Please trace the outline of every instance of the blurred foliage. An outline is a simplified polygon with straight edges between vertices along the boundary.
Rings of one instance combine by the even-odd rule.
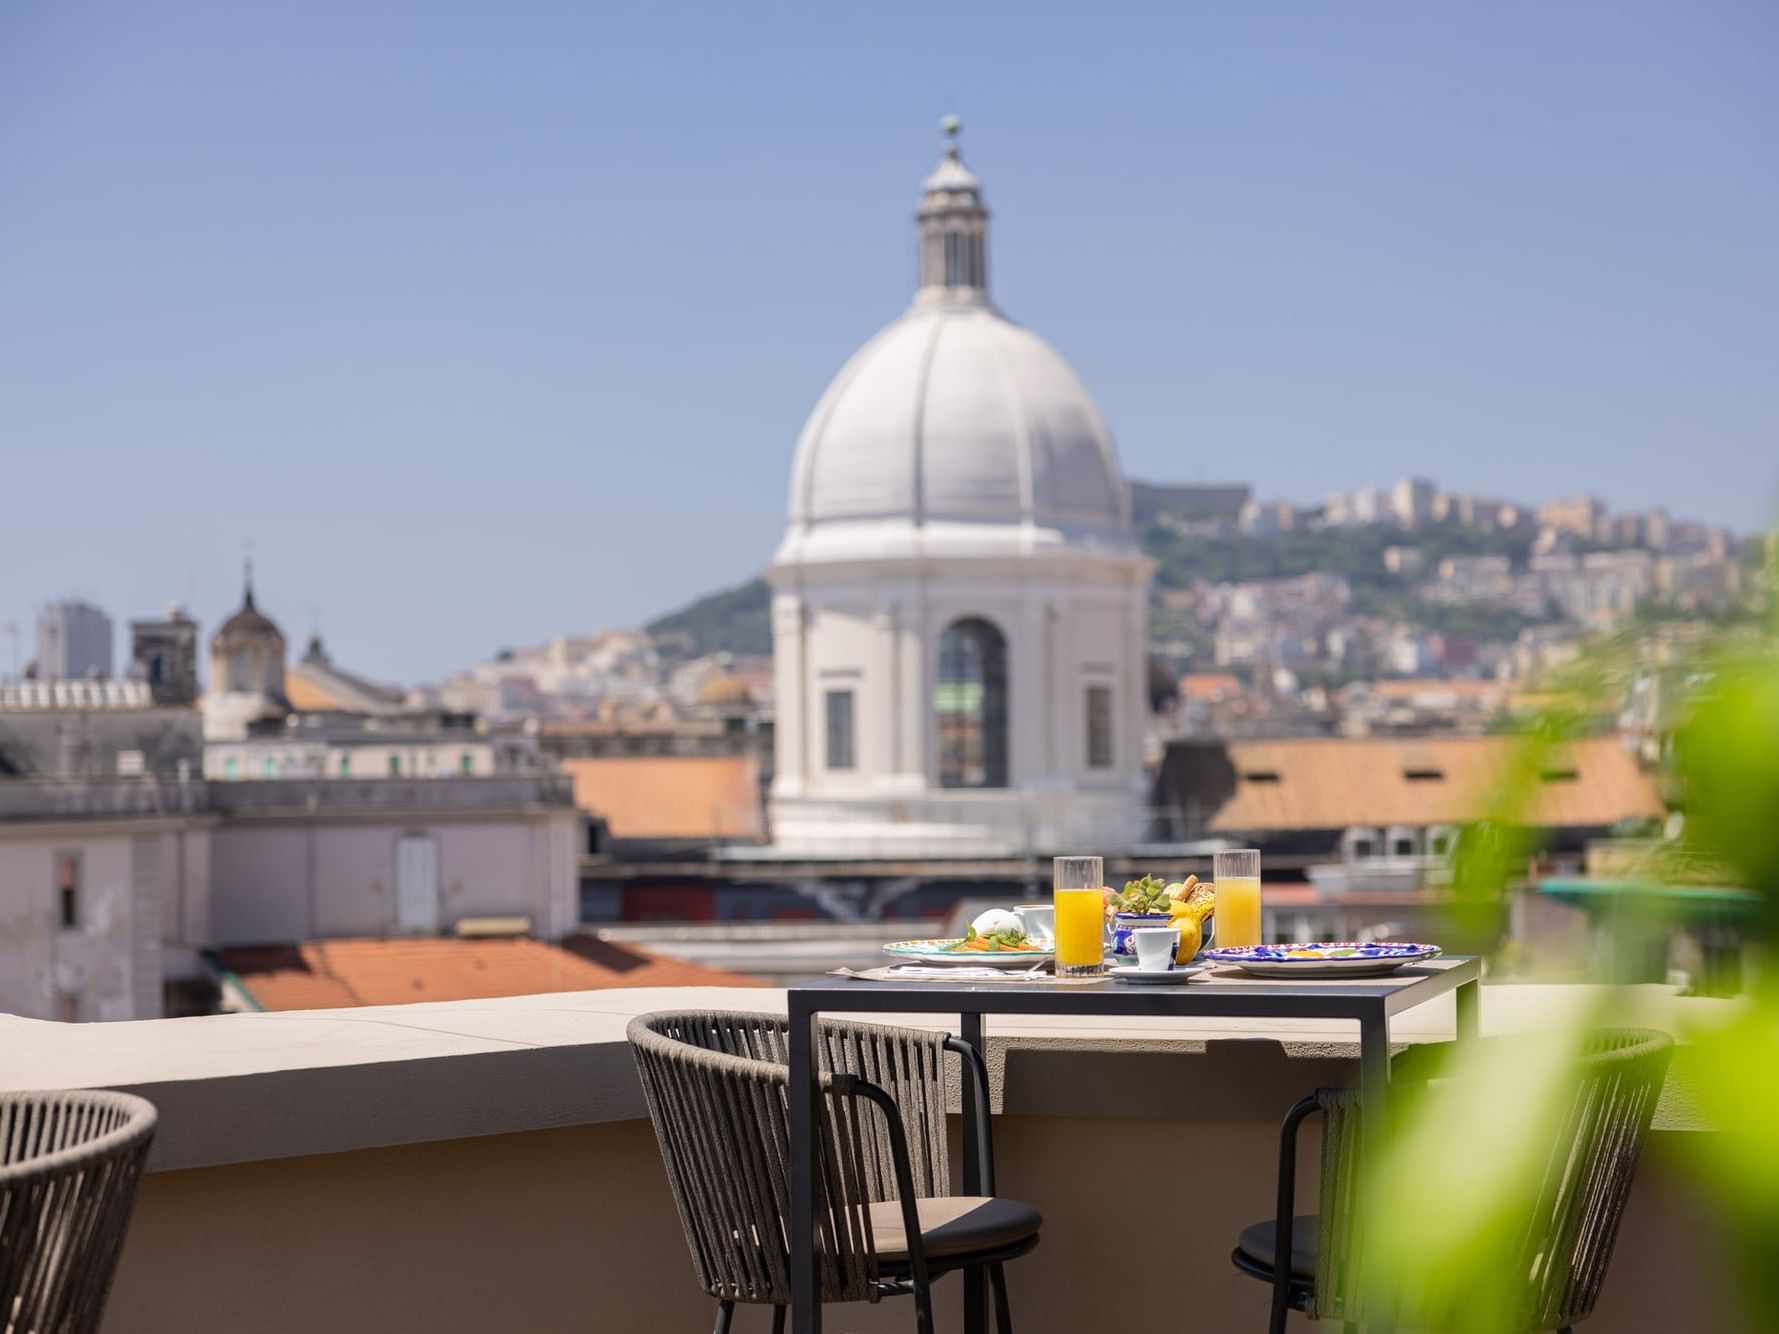
[[[1684,818],[1678,839],[1656,845],[1636,870],[1655,886],[1711,884],[1744,887],[1757,895],[1745,935],[1767,964],[1747,997],[1697,1007],[1703,1018],[1675,1036],[1685,1044],[1686,1084],[1710,1130],[1671,1136],[1691,1178],[1720,1222],[1727,1267],[1720,1290],[1738,1294],[1746,1328],[1779,1331],[1779,982],[1773,962],[1779,959],[1779,636],[1742,625],[1719,627],[1676,650],[1670,641],[1653,650],[1646,636],[1661,629],[1644,623],[1599,643],[1556,683],[1501,785],[1491,818],[1463,831],[1455,854],[1452,938],[1473,944],[1488,911],[1514,890],[1531,848],[1524,832],[1540,775],[1559,762],[1562,745],[1617,710],[1631,682],[1658,670],[1667,684],[1664,786]],[[1549,1016],[1544,1041],[1517,1045],[1510,1060],[1486,1043],[1466,1046],[1453,1080],[1467,1095],[1404,1100],[1405,1115],[1387,1157],[1367,1172],[1363,1228],[1398,1296],[1438,1313],[1443,1327],[1465,1334],[1519,1334],[1514,1301],[1525,1285],[1521,1247],[1534,1167],[1552,1151],[1574,1052],[1587,1028],[1638,1024],[1631,990],[1600,985],[1576,993],[1577,1005]],[[1658,906],[1643,897],[1615,919],[1615,930],[1654,937],[1674,927]],[[1714,1286],[1710,1275],[1688,1274],[1686,1281],[1702,1293]]]

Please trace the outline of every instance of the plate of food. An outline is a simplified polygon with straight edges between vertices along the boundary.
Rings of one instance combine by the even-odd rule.
[[[1271,978],[1379,977],[1405,966],[1429,961],[1440,956],[1441,948],[1427,943],[1387,942],[1317,942],[1274,946],[1224,947],[1205,950],[1200,957],[1206,962],[1233,966],[1250,975]]]
[[[1015,968],[1029,968],[1054,958],[1054,949],[1036,944],[1027,934],[1019,916],[1004,910],[990,910],[977,917],[967,928],[964,937],[905,940],[884,944],[883,953],[896,961]]]

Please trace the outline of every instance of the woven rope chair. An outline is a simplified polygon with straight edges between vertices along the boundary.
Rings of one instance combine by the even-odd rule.
[[[1673,1043],[1661,1032],[1628,1029],[1591,1032],[1573,1068],[1567,1099],[1535,1194],[1529,1198],[1520,1245],[1525,1285],[1518,1304],[1523,1331],[1568,1330],[1591,1313],[1601,1288],[1639,1157],[1663,1084]],[[1359,1094],[1352,1089],[1328,1089],[1301,1100],[1287,1115],[1282,1128],[1277,1216],[1244,1229],[1232,1258],[1238,1268],[1273,1285],[1270,1331],[1282,1334],[1290,1308],[1316,1319],[1341,1319],[1352,1329],[1365,1313],[1360,1299],[1363,1231],[1359,1200],[1361,1121]],[[1294,1217],[1295,1139],[1302,1121],[1319,1111],[1324,1118],[1319,1214]],[[1436,1074],[1453,1044],[1434,1044],[1405,1052],[1393,1069],[1392,1081],[1412,1084]],[[1419,1302],[1405,1293],[1405,1310],[1397,1317],[1421,1327],[1439,1327],[1438,1307],[1462,1295],[1426,1293]],[[1512,1043],[1509,1038],[1489,1038],[1488,1043]]]
[[[941,1033],[825,1021],[818,1046],[822,1099],[816,1157],[819,1297],[823,1302],[876,1301],[887,1295],[913,1295],[920,1334],[932,1331],[931,1280],[956,1269],[988,1271],[1000,1334],[1012,1334],[1002,1263],[1035,1247],[1041,1217],[1028,1206],[994,1196],[985,1068],[975,1049]],[[678,1012],[642,1015],[629,1024],[628,1034],[699,1282],[718,1303],[716,1334],[726,1332],[736,1303],[773,1305],[775,1331],[781,1331],[789,1298],[788,1025],[784,1018],[744,1013]],[[951,1197],[945,1118],[945,1064],[948,1053],[961,1056],[983,1129],[983,1197]]]
[[[156,1123],[156,1109],[142,1098],[110,1092],[57,1091],[0,1094],[0,1329],[32,1334],[91,1334],[98,1329],[127,1228],[137,1186]]]

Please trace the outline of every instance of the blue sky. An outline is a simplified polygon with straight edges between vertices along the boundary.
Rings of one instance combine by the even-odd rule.
[[[12,0],[0,7],[0,619],[27,627],[45,597],[79,592],[126,620],[181,600],[210,628],[237,598],[243,542],[252,539],[262,602],[298,641],[317,618],[339,660],[394,680],[432,679],[505,645],[637,621],[757,571],[776,542],[793,439],[828,377],[911,293],[917,184],[938,154],[938,116],[955,108],[993,213],[996,299],[1070,358],[1098,400],[1134,477],[1240,481],[1299,500],[1413,470],[1452,486],[1531,499],[1590,487],[1624,509],[1652,504],[1749,529],[1767,519],[1779,470],[1779,7],[1769,3],[1141,4],[658,5]]]

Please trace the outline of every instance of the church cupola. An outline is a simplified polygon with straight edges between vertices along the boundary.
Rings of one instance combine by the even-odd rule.
[[[961,162],[958,141],[961,124],[956,116],[947,116],[941,124],[948,139],[943,159],[925,181],[923,198],[918,214],[920,300],[961,300],[986,302],[988,286],[987,255],[988,212],[981,199],[981,180]]]
[[[250,562],[245,569],[242,606],[224,621],[212,639],[210,684],[205,699],[205,729],[207,740],[238,739],[251,725],[270,719],[281,719],[291,710],[285,695],[286,641],[276,624],[255,606]]]

